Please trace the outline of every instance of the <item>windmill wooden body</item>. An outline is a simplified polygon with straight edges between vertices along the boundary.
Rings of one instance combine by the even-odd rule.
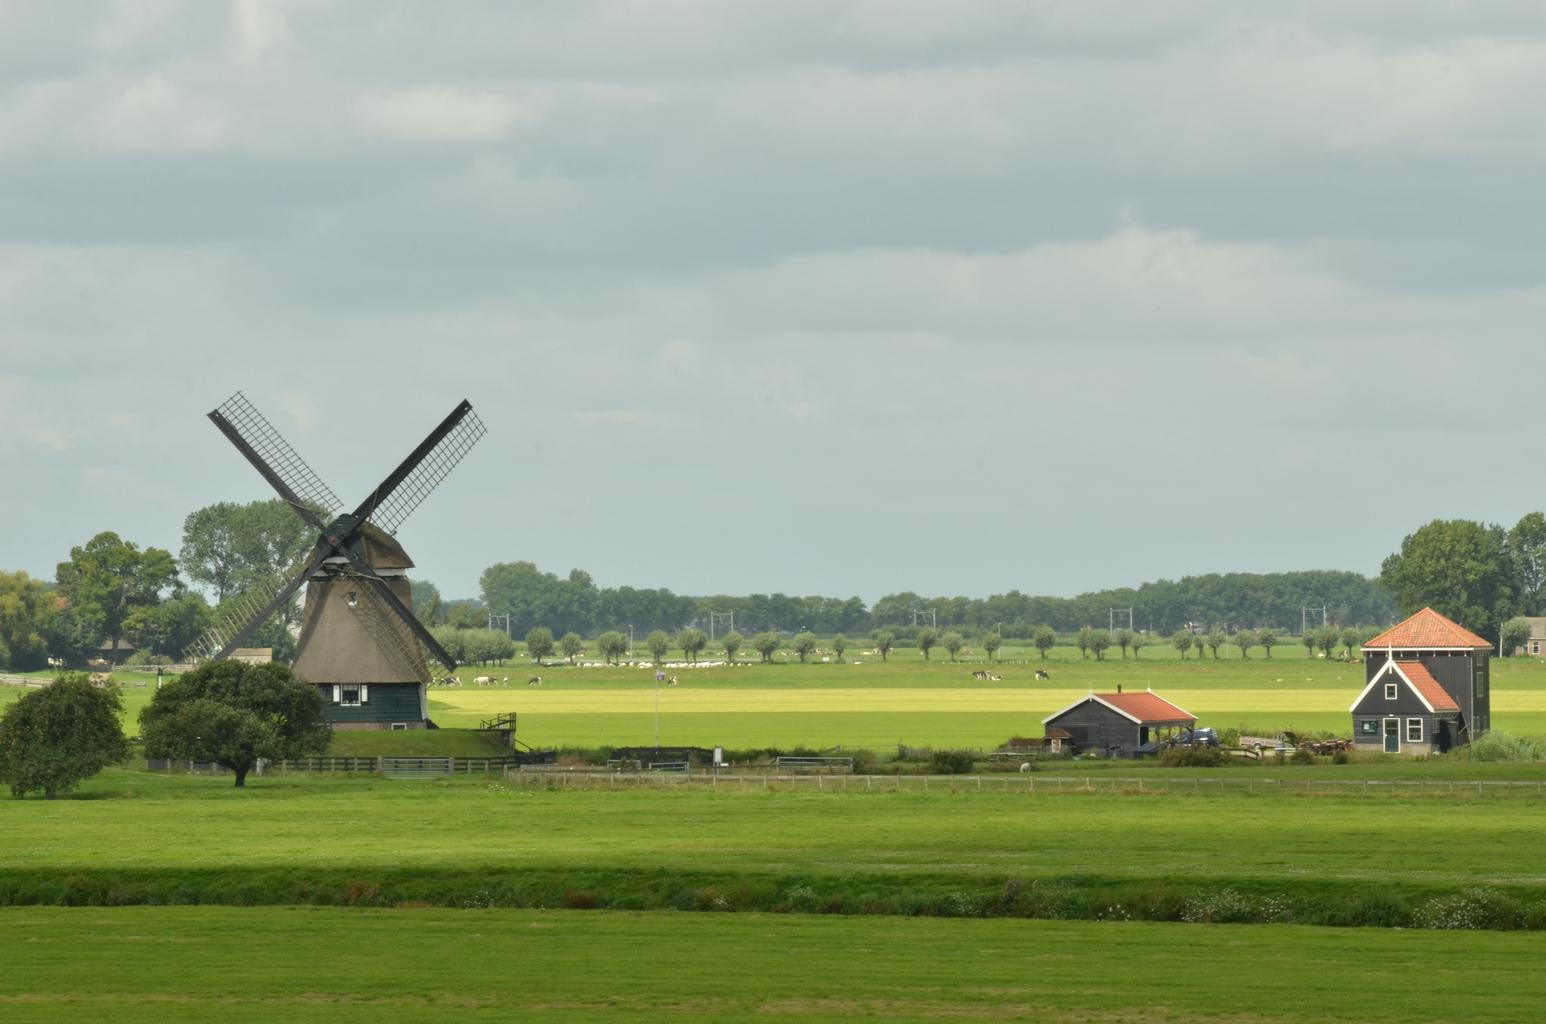
[[[297,676],[321,688],[330,721],[336,729],[406,729],[430,727],[426,690],[432,676],[426,655],[453,671],[457,664],[412,613],[408,570],[415,565],[392,535],[486,431],[465,400],[357,507],[345,513],[343,503],[239,392],[208,416],[295,512],[319,536],[303,564],[260,583],[226,608],[220,620],[189,653],[190,660],[227,658],[254,631],[288,603],[303,584],[307,587],[293,668]]]

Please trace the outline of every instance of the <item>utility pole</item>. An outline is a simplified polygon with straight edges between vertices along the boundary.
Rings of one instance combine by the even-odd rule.
[[[491,631],[496,628],[496,622],[507,634],[507,636],[511,636],[511,631],[510,616],[508,613],[500,615],[488,613],[488,627]]]
[[[1320,619],[1320,628],[1324,628],[1326,624],[1327,612],[1327,607],[1324,605],[1318,607],[1312,606],[1304,606],[1301,611],[1302,617],[1301,636],[1308,632],[1310,619],[1312,615],[1318,614]]]
[[[1133,618],[1133,609],[1130,607],[1125,609],[1119,608],[1110,608],[1108,631],[1113,634],[1117,631],[1117,624],[1119,617],[1125,616],[1125,628],[1131,631],[1134,627]]]
[[[728,621],[729,627],[729,631],[734,631],[734,612],[732,610],[720,612],[711,611],[709,614],[709,637],[712,642],[716,637],[716,625],[722,621]]]

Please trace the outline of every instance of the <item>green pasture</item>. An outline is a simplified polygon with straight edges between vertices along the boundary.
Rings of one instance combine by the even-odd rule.
[[[509,710],[520,714],[520,739],[537,746],[640,745],[654,743],[657,699],[662,744],[735,747],[796,746],[891,749],[900,741],[914,746],[992,748],[1013,735],[1040,736],[1042,719],[1092,690],[1153,688],[1209,724],[1271,736],[1285,729],[1346,735],[1351,727],[1347,709],[1361,688],[1361,665],[1305,658],[1301,647],[1282,647],[1273,658],[1176,659],[1146,648],[1138,658],[1080,659],[1076,650],[1055,650],[1051,659],[1000,663],[1001,682],[975,681],[970,673],[984,665],[894,656],[890,662],[745,664],[734,667],[664,669],[680,681],[677,686],[657,685],[650,666],[599,668],[518,665],[460,671],[464,686],[431,689],[431,717],[447,729],[475,728],[481,720]],[[1546,660],[1515,658],[1493,660],[1493,728],[1521,734],[1546,734]],[[126,724],[132,734],[151,687],[125,688]],[[510,676],[510,686],[477,687],[470,681],[478,674]],[[0,686],[0,704],[17,697],[21,687]],[[526,686],[528,676],[541,673],[542,686]],[[1050,672],[1050,680],[1034,680],[1038,667]]]
[[[0,981],[0,1016],[12,1024],[108,1019],[129,1024],[316,1022],[561,1020],[574,1022],[715,1020],[932,1022],[942,1020],[1078,1020],[1262,1024],[1307,1020],[1362,1022],[1534,1022],[1546,997],[1539,936],[1230,926],[1187,928],[1152,924],[658,913],[142,907],[0,910],[0,932],[12,937]]]

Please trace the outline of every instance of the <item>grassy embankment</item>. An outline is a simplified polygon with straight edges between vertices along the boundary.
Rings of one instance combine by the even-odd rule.
[[[11,909],[0,911],[0,928],[24,940],[8,944],[7,970],[0,973],[0,1016],[12,1024],[103,1019],[132,1024],[315,1022],[564,1020],[574,1022],[761,1019],[800,1022],[874,1018],[892,1023],[1035,1019],[1256,1024],[1306,1020],[1357,1022],[1534,1022],[1546,997],[1546,975],[1539,971],[1540,936],[1518,934],[1439,935],[1434,933],[1046,922],[673,914],[403,911],[166,907],[111,910]]]
[[[435,783],[297,775],[257,780],[243,793],[226,779],[111,772],[87,785],[78,800],[0,800],[0,903],[426,904],[474,906],[826,911],[834,913],[1081,918],[1119,916],[1166,920],[1300,921],[1309,923],[1435,925],[1472,900],[1464,891],[1484,886],[1477,927],[1546,926],[1546,846],[1534,841],[1546,827],[1546,801],[1533,788],[1508,795],[1381,793],[1094,794],[1014,791],[842,792],[781,789],[546,789],[462,779]]]

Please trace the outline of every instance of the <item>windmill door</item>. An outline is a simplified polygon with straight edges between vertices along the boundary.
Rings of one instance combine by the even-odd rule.
[[[1385,718],[1383,722],[1384,752],[1389,753],[1398,753],[1400,748],[1400,739],[1399,732],[1400,724],[1398,718]]]

